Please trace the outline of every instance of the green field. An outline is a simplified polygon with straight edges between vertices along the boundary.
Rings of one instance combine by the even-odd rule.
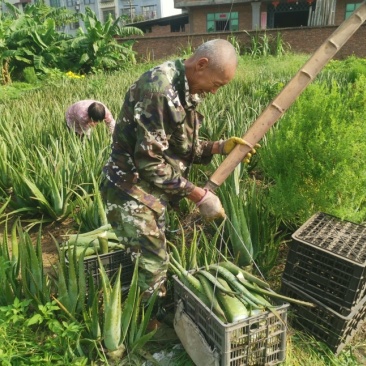
[[[66,128],[64,113],[69,105],[81,99],[96,99],[106,104],[117,118],[127,87],[153,63],[135,65],[123,71],[91,74],[84,77],[61,73],[35,84],[14,83],[0,88],[0,217],[2,224],[0,258],[0,365],[93,365],[112,364],[141,365],[152,352],[172,349],[175,343],[160,338],[138,343],[145,320],[140,313],[122,311],[122,322],[128,322],[123,360],[113,361],[106,346],[103,307],[94,302],[83,302],[78,275],[58,263],[56,242],[63,243],[61,233],[87,233],[106,224],[98,188],[102,168],[109,154],[110,137],[104,125],[97,126],[90,140],[80,140]],[[197,265],[202,266],[206,261],[217,262],[219,250],[232,261],[249,242],[252,261],[271,285],[277,292],[285,260],[289,235],[315,212],[321,211],[361,224],[366,221],[366,128],[366,65],[363,59],[352,58],[342,61],[332,61],[261,141],[261,146],[249,165],[237,168],[219,189],[218,194],[228,214],[224,227],[215,228],[188,219],[195,216],[194,206],[183,201],[179,213],[171,213],[168,218],[169,230],[179,233],[168,237],[179,248],[187,248],[185,253],[187,269],[191,269],[192,247],[197,247]],[[241,57],[237,74],[234,80],[215,95],[209,96],[199,108],[205,117],[201,132],[202,138],[215,140],[232,136],[242,136],[260,114],[310,56],[286,54],[278,57]],[[311,337],[289,327],[287,337],[286,366],[361,365],[365,363],[366,339],[362,330],[339,356],[335,357],[325,346]],[[191,170],[191,180],[202,186],[223,160],[216,156],[211,166],[198,166]],[[52,258],[57,268],[53,277],[43,270],[45,258]],[[190,361],[184,351],[179,351],[173,365],[188,365]],[[129,298],[127,303],[138,308],[138,300]],[[132,323],[126,320],[126,313],[133,318]]]

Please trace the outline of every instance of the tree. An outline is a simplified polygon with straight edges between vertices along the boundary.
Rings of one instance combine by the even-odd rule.
[[[11,78],[9,70],[17,77],[20,78],[25,67],[33,67],[38,71],[44,72],[50,68],[61,68],[65,65],[65,60],[62,55],[64,54],[65,41],[72,36],[57,31],[57,27],[63,23],[74,21],[74,14],[62,8],[51,8],[41,3],[33,4],[27,4],[23,12],[10,3],[4,2],[7,8],[8,12],[1,17],[0,32],[0,44],[2,67],[3,70],[2,75],[3,80]]]
[[[135,63],[135,52],[131,49],[134,41],[130,40],[122,43],[118,42],[117,37],[121,38],[132,35],[143,35],[142,31],[135,27],[122,27],[119,25],[122,19],[121,15],[114,21],[110,13],[107,21],[103,24],[97,19],[96,15],[91,9],[87,7],[84,14],[79,14],[84,23],[85,31],[81,28],[78,28],[77,35],[74,39],[70,40],[72,53],[70,57],[75,60],[75,64],[78,69],[85,73],[100,70],[116,70],[122,68],[131,63]]]

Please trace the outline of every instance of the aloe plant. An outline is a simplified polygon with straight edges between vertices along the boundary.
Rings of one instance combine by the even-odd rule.
[[[59,256],[59,261],[58,265],[54,267],[55,276],[54,281],[57,292],[55,299],[61,308],[66,312],[68,316],[74,319],[78,318],[85,309],[86,299],[87,279],[85,273],[83,260],[85,251],[78,256],[76,254],[76,247],[67,251],[69,254],[68,258],[65,257],[65,251],[61,250],[57,244]]]
[[[100,260],[99,263],[103,293],[103,305],[104,309],[103,314],[101,337],[108,352],[108,358],[114,360],[121,359],[126,350],[131,354],[140,352],[142,348],[154,335],[155,331],[146,333],[148,323],[150,320],[156,299],[157,293],[156,291],[150,299],[145,313],[144,305],[138,284],[138,257],[135,263],[133,275],[126,300],[123,300],[120,276],[123,271],[123,267],[120,267],[113,285],[108,277]],[[98,329],[96,324],[93,329]]]
[[[260,182],[247,178],[243,180],[239,172],[241,168],[237,168],[233,175],[225,182],[225,186],[218,192],[228,217],[225,223],[225,229],[228,245],[232,250],[231,254],[234,259],[239,265],[244,266],[255,264],[260,271],[267,272],[272,268],[277,258],[281,242],[283,242],[285,234],[280,232],[279,227],[281,221],[272,215],[270,208],[265,205],[267,192]]]
[[[31,298],[36,303],[42,305],[51,301],[51,287],[49,278],[45,272],[43,264],[42,249],[41,236],[42,238],[42,225],[39,229],[35,245],[34,245],[30,236],[27,232],[22,229],[19,222],[17,226],[17,230],[19,238],[19,247],[23,249],[18,251],[21,264],[21,279],[24,292],[27,298]]]
[[[0,305],[10,305],[16,298],[20,299],[24,296],[19,278],[20,270],[20,265],[18,247],[18,242],[16,236],[16,225],[13,225],[11,232],[11,243],[8,239],[8,221],[5,221],[4,230],[2,237],[2,242],[0,248]],[[11,247],[11,254],[10,250]]]

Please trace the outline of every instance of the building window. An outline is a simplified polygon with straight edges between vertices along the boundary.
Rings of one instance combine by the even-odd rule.
[[[174,23],[170,25],[171,29],[171,32],[185,32],[185,24],[178,24]]]
[[[60,0],[50,0],[50,6],[52,7],[59,8],[60,6]]]
[[[355,4],[346,4],[346,8],[345,19],[349,18],[349,17],[361,4],[362,3],[359,3]]]
[[[231,13],[211,13],[207,14],[207,32],[233,31],[237,31],[239,29],[238,24],[238,12],[233,12]]]
[[[144,18],[145,19],[155,19],[157,14],[156,9],[156,5],[151,5],[149,6],[142,6],[142,15]]]
[[[84,5],[95,4],[95,0],[84,0]]]
[[[76,1],[72,0],[68,0],[66,1],[67,7],[73,7],[76,3]]]
[[[105,23],[108,19],[110,13],[112,17],[112,18],[116,20],[115,11],[114,9],[105,9],[107,10],[103,10],[103,19]]]
[[[122,15],[127,16],[131,21],[135,18],[136,14],[136,10],[135,7],[124,7],[122,10]]]

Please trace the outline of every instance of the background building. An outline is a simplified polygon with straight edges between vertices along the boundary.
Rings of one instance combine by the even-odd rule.
[[[64,7],[72,12],[79,13],[84,13],[87,6],[96,14],[98,19],[104,23],[107,19],[110,13],[114,19],[122,15],[126,24],[161,18],[179,14],[183,11],[174,7],[174,0],[45,0],[45,4],[55,8]],[[19,8],[24,8],[26,4],[35,2],[35,0],[8,0],[8,2]],[[73,25],[65,27],[64,32],[73,34],[79,26],[83,25],[75,22]]]
[[[189,32],[195,34],[228,31],[253,30],[259,30],[281,28],[310,27],[338,25],[352,13],[362,2],[361,0],[266,0],[262,1],[242,0],[174,0],[175,7],[181,9],[188,14],[189,22]]]

